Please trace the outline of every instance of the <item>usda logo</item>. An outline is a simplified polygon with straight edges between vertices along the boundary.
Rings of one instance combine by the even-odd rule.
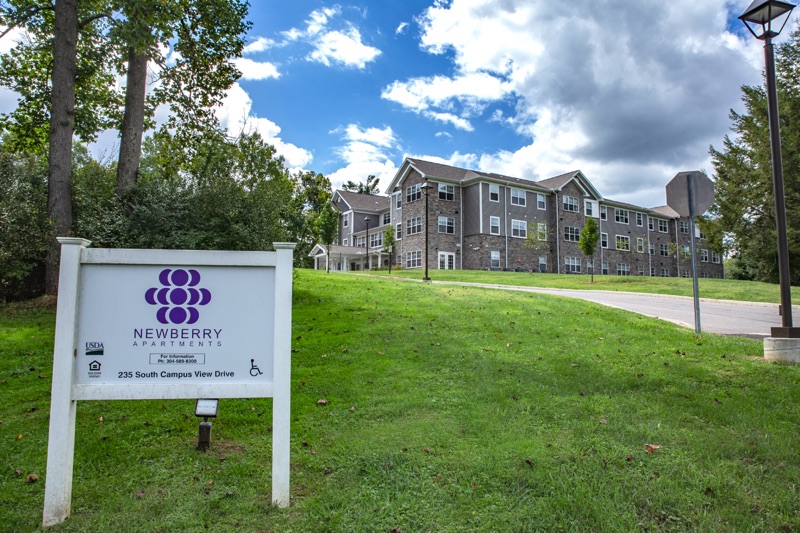
[[[85,342],[85,355],[90,356],[102,356],[104,353],[104,346],[102,342]]]

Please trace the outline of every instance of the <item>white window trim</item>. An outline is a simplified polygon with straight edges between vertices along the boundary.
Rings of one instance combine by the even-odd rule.
[[[493,235],[500,235],[500,217],[498,216],[490,216],[489,227],[490,225],[490,234]],[[492,229],[493,224],[492,222],[495,218],[497,222],[496,227],[497,225],[497,232],[493,232]]]
[[[527,224],[525,220],[512,219],[511,224],[512,231],[511,236],[512,238],[516,238],[527,239]],[[516,228],[516,231],[523,233],[522,235],[514,235],[515,229],[515,223],[522,228]]]
[[[489,201],[492,202],[498,202],[499,204],[500,198],[500,187],[498,184],[494,184],[490,183],[489,185],[488,183],[489,191]],[[492,199],[492,189],[494,186],[497,190],[496,195],[497,193],[497,199]]]

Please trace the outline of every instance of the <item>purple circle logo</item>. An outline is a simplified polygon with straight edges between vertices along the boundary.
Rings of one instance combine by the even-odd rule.
[[[204,288],[196,288],[200,281],[200,274],[197,270],[171,269],[163,269],[159,275],[160,287],[154,287],[147,290],[145,294],[145,300],[149,305],[159,306],[155,316],[161,324],[195,324],[199,318],[199,312],[196,307],[208,304],[211,300],[211,294],[209,290]]]

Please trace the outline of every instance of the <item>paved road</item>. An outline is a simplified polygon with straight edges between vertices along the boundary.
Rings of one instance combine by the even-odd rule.
[[[487,288],[540,293],[582,299],[666,320],[694,330],[695,325],[693,299],[689,297],[605,291],[553,289],[460,282],[433,281],[433,283],[483,287]],[[781,319],[778,313],[778,305],[761,303],[706,299],[700,298],[701,331],[726,335],[738,335],[759,338],[770,336],[770,327],[781,326]],[[800,307],[793,305],[793,317],[800,317]]]

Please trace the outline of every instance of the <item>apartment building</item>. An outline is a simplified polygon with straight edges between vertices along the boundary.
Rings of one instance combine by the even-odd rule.
[[[329,257],[332,270],[358,270],[387,266],[389,261],[406,269],[424,269],[427,246],[428,269],[472,269],[535,272],[587,273],[594,269],[595,274],[691,277],[689,220],[667,207],[646,208],[603,198],[580,170],[536,182],[499,174],[476,171],[407,157],[383,195],[366,195],[337,190],[332,201],[340,212],[338,243],[329,249],[319,243],[311,252],[316,268],[324,268]],[[699,277],[723,277],[722,259],[696,230]],[[581,231],[588,217],[596,219],[602,238],[593,260],[584,256],[578,246]],[[385,248],[383,238],[386,228],[390,224],[395,228],[395,244],[390,253]]]

